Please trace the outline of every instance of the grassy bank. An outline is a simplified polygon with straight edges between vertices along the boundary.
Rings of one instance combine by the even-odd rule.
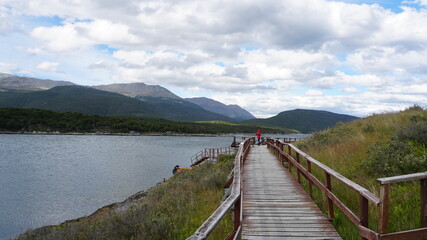
[[[427,111],[417,106],[414,106],[402,112],[375,115],[346,124],[339,124],[334,128],[321,132],[316,133],[306,140],[297,144],[300,149],[331,168],[379,196],[379,185],[376,181],[377,178],[427,171]],[[389,232],[400,231],[420,227],[420,209],[419,181],[392,185],[391,190],[391,202]],[[341,184],[333,182],[334,193],[355,213],[359,214],[359,196],[346,188]],[[357,230],[336,207],[334,225],[344,239],[358,239]],[[370,205],[370,229],[377,230],[377,209]],[[313,197],[325,213],[327,208],[324,197],[316,190]],[[320,179],[324,179],[324,173],[315,169],[314,174]]]
[[[208,162],[177,174],[165,182],[120,204],[114,204],[99,210],[90,216],[66,222],[60,225],[45,227],[29,231],[15,239],[23,240],[36,239],[149,239],[157,240],[172,239],[187,239],[211,214],[220,204],[223,193],[223,187],[232,168],[235,155],[221,155],[217,163]],[[224,239],[232,230],[231,217],[225,219],[212,235],[211,239]]]

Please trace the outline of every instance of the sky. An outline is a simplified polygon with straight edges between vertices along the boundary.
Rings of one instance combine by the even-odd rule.
[[[0,0],[0,72],[37,78],[69,81],[82,85],[93,85],[141,82],[165,87],[181,97],[208,97],[227,104],[237,104],[258,117],[271,117],[280,112],[299,108],[306,109],[324,110],[363,117],[378,113],[402,110],[415,104],[427,108],[427,0],[340,1],[312,0],[207,0],[201,1],[183,0]]]

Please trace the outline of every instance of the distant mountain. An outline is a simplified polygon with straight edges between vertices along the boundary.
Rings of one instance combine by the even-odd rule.
[[[49,110],[61,112],[78,112],[86,114],[94,114],[106,116],[139,116],[161,118],[179,121],[198,121],[221,120],[228,121],[231,119],[222,115],[210,112],[194,104],[181,100],[161,98],[146,97],[150,99],[144,99],[140,100],[119,94],[75,85],[77,86],[61,86],[42,91],[12,91],[0,92],[0,107],[29,108],[33,108]]]
[[[119,93],[128,96],[133,97],[140,96],[155,97],[159,97],[173,99],[182,99],[171,92],[167,89],[158,85],[148,85],[140,82],[138,83],[116,84],[104,85],[92,86],[92,87],[100,90]]]
[[[40,79],[27,77],[23,77],[2,73],[0,73],[0,89],[7,90],[32,90],[30,91],[39,90],[44,90],[49,89],[53,87],[60,86],[68,86],[75,85],[74,83],[66,81],[57,81]]]
[[[196,104],[209,111],[224,115],[237,120],[243,120],[254,119],[255,117],[250,113],[244,109],[237,105],[226,105],[220,102],[216,101],[215,100],[203,97],[199,97],[197,98],[185,98],[185,100],[193,103]]]
[[[351,115],[338,114],[326,111],[312,110],[296,109],[294,110],[286,111],[282,112],[275,116],[270,118],[264,119],[255,119],[244,121],[244,123],[250,124],[254,124],[262,126],[279,127],[286,128],[295,129],[303,133],[311,133],[317,131],[323,130],[335,126],[339,122],[349,122],[359,118]]]

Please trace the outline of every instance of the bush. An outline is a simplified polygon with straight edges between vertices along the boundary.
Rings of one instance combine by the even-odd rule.
[[[399,128],[391,140],[385,142],[381,142],[374,145],[368,150],[368,159],[362,163],[362,167],[371,175],[380,177],[407,174],[424,171],[427,171],[427,151],[426,147],[427,139],[427,117],[420,115],[415,115],[410,118],[410,122],[407,126]]]

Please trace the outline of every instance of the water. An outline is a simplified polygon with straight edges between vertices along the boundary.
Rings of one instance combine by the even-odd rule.
[[[8,239],[30,228],[35,228],[47,225],[58,224],[66,220],[86,216],[103,206],[115,202],[122,201],[136,192],[150,188],[165,178],[169,178],[174,165],[190,166],[190,157],[205,148],[216,148],[229,146],[233,137],[183,137],[149,136],[89,136],[81,135],[77,136],[63,135],[0,135],[0,240]]]

